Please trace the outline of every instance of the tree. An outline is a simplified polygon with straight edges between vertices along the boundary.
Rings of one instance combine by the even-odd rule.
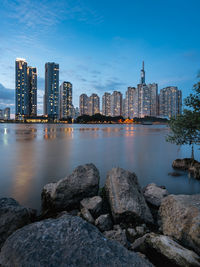
[[[191,109],[184,109],[182,115],[178,115],[177,118],[171,118],[169,122],[169,125],[171,130],[171,134],[167,136],[166,140],[169,142],[174,143],[177,145],[182,145],[187,144],[191,146],[191,158],[194,159],[194,144],[199,145],[200,143],[200,80],[198,83],[193,86],[194,93],[189,95],[184,101],[185,105],[189,107]]]

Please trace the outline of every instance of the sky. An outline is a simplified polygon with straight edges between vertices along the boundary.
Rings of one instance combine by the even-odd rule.
[[[192,87],[196,80],[197,74],[200,69],[200,36],[199,32],[200,26],[199,12],[200,8],[200,0],[101,0],[0,0],[0,108],[11,107],[11,113],[14,113],[15,103],[14,99],[15,93],[15,59],[19,57],[27,60],[29,66],[38,67],[38,114],[42,114],[43,110],[44,78],[44,66],[46,62],[55,62],[60,64],[60,84],[64,81],[70,81],[73,85],[73,100],[74,106],[79,106],[79,96],[82,92],[87,94],[96,93],[101,97],[103,93],[118,90],[124,94],[128,86],[137,86],[140,80],[140,71],[144,59],[146,75],[146,83],[158,82],[159,90],[167,86],[176,86],[183,91],[183,98],[192,92]]]

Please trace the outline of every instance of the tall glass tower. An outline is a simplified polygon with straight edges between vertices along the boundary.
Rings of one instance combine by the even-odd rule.
[[[29,109],[28,111],[29,105],[29,98],[27,80],[27,64],[26,60],[21,58],[17,58],[15,62],[15,66],[16,70],[15,75],[16,75],[15,80],[16,85],[15,88],[15,117],[20,120],[24,118],[25,116],[29,115]]]
[[[63,118],[72,117],[72,84],[69,82],[64,81],[60,86],[60,118]]]
[[[45,113],[49,117],[53,119],[58,119],[59,117],[59,64],[57,64],[53,62],[49,62],[45,64],[45,97],[44,101],[45,109],[44,107]]]
[[[141,73],[141,84],[145,84],[145,74],[144,65],[144,61],[143,61]]]
[[[27,70],[28,83],[29,99],[29,116],[37,116],[37,69],[34,67],[28,67]]]

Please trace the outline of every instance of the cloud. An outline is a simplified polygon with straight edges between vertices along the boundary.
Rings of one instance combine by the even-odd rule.
[[[14,89],[9,89],[5,88],[1,83],[0,85],[0,109],[5,109],[3,108],[10,107],[11,109],[11,113],[14,113],[15,103],[15,93]]]
[[[122,86],[123,86],[127,85],[125,83],[115,79],[110,78],[112,79],[107,79],[107,81],[103,84],[102,84],[97,81],[93,81],[93,86],[98,90],[102,92],[102,91],[104,92],[109,91],[120,90]]]

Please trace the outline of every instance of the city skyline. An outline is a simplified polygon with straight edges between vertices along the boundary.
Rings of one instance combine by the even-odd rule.
[[[147,1],[124,2],[120,1],[99,2],[89,1],[82,3],[78,1],[48,1],[44,0],[31,2],[27,1],[17,1],[11,2],[3,0],[0,12],[2,26],[0,30],[0,48],[1,56],[0,63],[0,107],[10,106],[14,114],[14,90],[15,86],[13,62],[17,56],[24,58],[32,65],[37,67],[38,73],[38,114],[43,114],[44,74],[44,62],[59,62],[60,68],[60,84],[66,80],[73,84],[73,92],[74,104],[78,107],[79,95],[86,91],[89,95],[96,92],[101,98],[105,91],[111,92],[115,90],[125,93],[127,87],[134,86],[139,83],[138,69],[140,69],[142,60],[145,61],[148,83],[158,82],[159,89],[169,86],[176,86],[182,90],[184,99],[190,93],[199,69],[200,54],[198,30],[199,29],[198,10],[200,5],[199,1],[182,2],[178,1],[167,1],[167,3],[155,3]],[[36,19],[40,16],[40,20]]]

